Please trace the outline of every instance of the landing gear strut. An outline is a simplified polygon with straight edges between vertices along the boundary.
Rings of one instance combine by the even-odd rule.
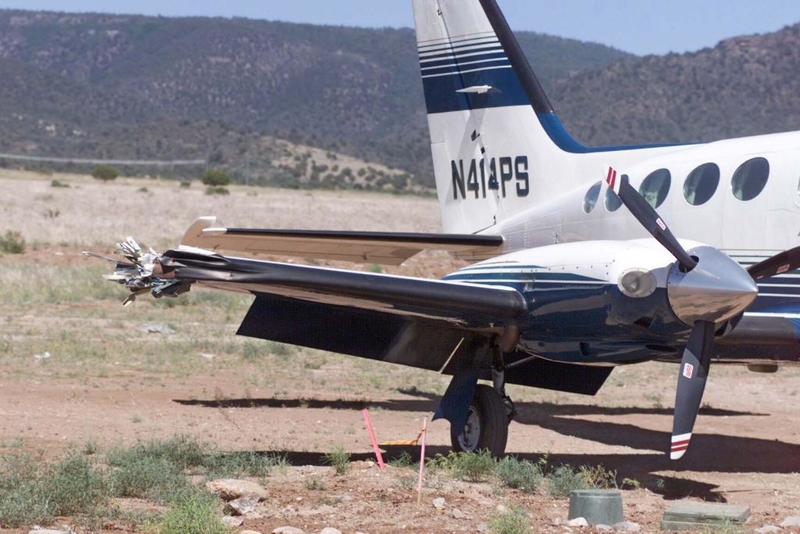
[[[505,451],[508,435],[508,425],[516,413],[515,406],[505,392],[504,364],[501,351],[495,346],[493,353],[493,387],[482,384],[477,384],[469,409],[465,426],[460,431],[451,425],[451,441],[453,449],[457,451],[472,452],[484,449],[488,449],[493,456],[501,456]]]

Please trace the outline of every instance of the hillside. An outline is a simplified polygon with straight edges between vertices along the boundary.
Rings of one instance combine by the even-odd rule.
[[[430,153],[413,31],[409,29],[364,29],[223,18],[180,18],[0,11],[0,125],[0,153],[119,159],[204,159],[211,165],[226,168],[242,181],[290,186],[415,190],[433,185]],[[771,34],[729,39],[714,47],[683,55],[635,57],[600,45],[523,32],[517,36],[565,124],[575,137],[590,145],[641,142],[687,142],[800,128],[798,80],[794,74],[800,69],[800,25]],[[177,173],[178,169],[126,169],[135,173]],[[336,160],[349,157],[347,166]]]
[[[63,156],[134,158],[212,158],[212,163],[236,167],[249,158],[249,171],[270,181],[278,171],[255,149],[262,135],[275,136],[397,167],[430,184],[430,157],[413,30],[367,29],[303,25],[242,19],[176,18],[0,11],[0,72],[13,71],[13,75],[3,76],[0,120],[16,125],[0,135],[0,152],[25,152]],[[545,84],[573,72],[601,67],[628,55],[607,47],[536,34],[521,34],[521,42],[538,66]]]
[[[577,73],[553,85],[552,98],[563,121],[575,137],[590,145],[639,142],[689,142],[800,129],[800,34],[800,25],[793,25],[775,33],[724,40],[714,47],[687,54],[626,59],[604,69]]]

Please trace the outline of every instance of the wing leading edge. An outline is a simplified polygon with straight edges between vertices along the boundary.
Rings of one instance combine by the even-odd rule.
[[[492,257],[500,253],[504,242],[503,236],[496,235],[407,233],[263,229],[226,228],[218,225],[215,217],[201,217],[187,230],[182,240],[182,245],[216,251],[221,250],[251,254],[275,255],[317,259],[337,260],[361,263],[376,263],[386,265],[400,265],[409,258],[426,249],[446,250],[464,260],[475,261]]]

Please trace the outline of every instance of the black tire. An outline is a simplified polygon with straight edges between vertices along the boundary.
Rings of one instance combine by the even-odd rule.
[[[502,398],[493,387],[480,383],[476,388],[469,410],[467,422],[463,429],[455,429],[451,424],[451,441],[453,450],[460,452],[473,452],[488,448],[493,456],[501,456],[505,451],[508,435],[508,426],[509,420],[506,407]]]

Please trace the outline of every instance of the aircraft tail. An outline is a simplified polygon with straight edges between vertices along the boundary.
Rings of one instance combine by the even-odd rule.
[[[421,71],[426,103],[437,189],[445,232],[474,233],[487,229],[506,217],[529,205],[534,194],[544,195],[549,187],[544,174],[557,174],[570,152],[587,151],[566,133],[494,0],[414,0],[414,11]]]

